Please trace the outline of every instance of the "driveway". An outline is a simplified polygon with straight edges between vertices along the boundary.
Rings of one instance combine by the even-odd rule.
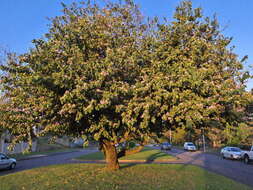
[[[222,175],[230,178],[236,181],[243,183],[252,187],[253,187],[253,164],[251,164],[247,165],[240,161],[234,160],[223,159],[222,157],[212,154],[200,152],[200,151],[193,152],[189,152],[182,150],[177,149],[173,149],[170,151],[165,151],[168,153],[178,157],[179,159],[178,161],[172,162],[171,163],[191,164],[194,165],[199,166],[208,170]]]

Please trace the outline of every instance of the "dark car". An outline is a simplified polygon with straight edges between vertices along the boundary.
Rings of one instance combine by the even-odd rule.
[[[161,146],[161,150],[171,150],[172,146],[170,143],[166,142],[164,143],[162,143]]]

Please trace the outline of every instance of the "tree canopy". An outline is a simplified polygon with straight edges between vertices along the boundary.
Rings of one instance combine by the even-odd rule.
[[[229,46],[231,39],[222,35],[216,18],[203,17],[201,8],[193,9],[191,1],[183,1],[176,9],[173,21],[160,21],[156,18],[148,19],[141,14],[139,8],[130,0],[118,3],[107,2],[104,6],[89,2],[75,3],[70,6],[63,5],[63,15],[53,18],[49,31],[43,38],[34,40],[34,47],[28,52],[19,56],[10,54],[5,64],[1,66],[3,74],[1,82],[4,96],[9,100],[1,108],[1,125],[6,127],[19,140],[30,140],[34,137],[33,128],[38,126],[41,131],[38,135],[50,134],[57,135],[81,136],[98,141],[105,154],[109,168],[114,169],[120,168],[117,159],[127,151],[117,152],[115,145],[122,142],[134,140],[144,144],[150,139],[160,135],[169,128],[174,130],[181,127],[191,130],[207,129],[215,127],[224,129],[228,124],[237,126],[243,121],[236,113],[246,105],[251,97],[245,90],[245,82],[250,75],[246,72],[242,72],[243,64]]]

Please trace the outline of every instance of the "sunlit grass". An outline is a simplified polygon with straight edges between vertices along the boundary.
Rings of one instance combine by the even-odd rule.
[[[148,148],[149,147],[145,147],[142,151],[132,155],[126,156],[119,159],[122,160],[134,160],[151,161],[169,161],[177,159],[177,158],[166,153],[160,151],[160,150]],[[93,153],[81,156],[76,159],[83,160],[104,160],[104,156],[102,152],[96,152],[94,153]]]
[[[118,171],[112,171],[112,172],[104,170],[104,165],[100,164],[70,164],[66,165],[57,165],[24,171],[0,177],[0,189],[3,190],[20,189],[35,190],[92,190],[96,189],[101,190],[176,190],[250,190],[251,188],[219,175],[207,171],[195,166],[189,165],[174,164],[170,165],[164,164],[154,164],[122,165],[122,168]]]

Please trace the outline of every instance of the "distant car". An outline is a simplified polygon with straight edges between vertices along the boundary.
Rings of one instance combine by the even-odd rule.
[[[195,145],[191,142],[185,142],[184,145],[184,150],[191,151],[196,151],[197,150]]]
[[[225,148],[221,149],[221,154],[224,159],[227,158],[240,160],[242,157],[242,150],[240,148],[236,147],[223,147]]]
[[[0,153],[0,169],[8,169],[6,168],[10,169],[14,169],[16,166],[16,159],[12,158],[10,158],[4,154],[2,153]]]
[[[161,150],[171,150],[172,146],[170,143],[166,142],[164,143],[162,143],[161,146]]]

